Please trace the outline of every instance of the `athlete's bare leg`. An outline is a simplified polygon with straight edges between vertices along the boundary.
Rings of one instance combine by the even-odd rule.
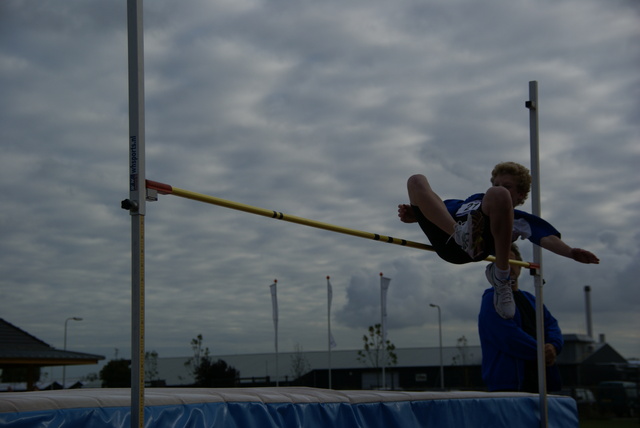
[[[508,190],[503,187],[496,186],[488,189],[482,201],[482,212],[490,218],[490,229],[494,239],[496,261],[495,262],[496,266],[502,270],[509,270],[509,258],[513,226],[513,205],[511,196]]]
[[[423,215],[430,221],[448,234],[452,235],[454,231],[455,222],[447,210],[441,198],[434,192],[425,176],[420,174],[411,176],[408,180],[407,185],[410,203],[415,206],[419,207]]]

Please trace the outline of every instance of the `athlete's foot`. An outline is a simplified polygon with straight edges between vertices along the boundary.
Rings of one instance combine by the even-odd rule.
[[[515,302],[513,296],[513,292],[510,279],[508,277],[505,279],[500,279],[496,277],[495,267],[495,263],[490,263],[487,267],[485,273],[488,280],[494,289],[494,306],[497,313],[504,319],[512,319],[515,314]]]
[[[414,211],[412,206],[408,204],[402,204],[398,205],[398,216],[402,222],[407,223],[413,223],[417,222]]]

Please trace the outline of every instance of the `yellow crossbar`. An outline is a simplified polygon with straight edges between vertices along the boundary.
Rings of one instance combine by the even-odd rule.
[[[398,238],[344,227],[286,214],[273,210],[261,208],[216,197],[194,192],[182,189],[158,182],[147,180],[147,188],[155,190],[162,194],[170,194],[192,200],[198,201],[267,217],[298,224],[339,233],[392,244],[430,251],[435,251],[433,246],[426,244]],[[527,268],[537,268],[537,265],[529,262],[516,260],[509,260],[510,264],[521,266]],[[495,261],[495,256],[490,256],[485,259],[487,261]]]

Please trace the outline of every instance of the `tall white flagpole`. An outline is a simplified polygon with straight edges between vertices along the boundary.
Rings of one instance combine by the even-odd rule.
[[[277,291],[277,280],[276,278],[270,288],[272,300],[272,310],[275,335],[274,341],[275,339],[276,378],[276,387],[280,386],[279,385],[279,374],[278,351],[278,314]]]
[[[386,306],[386,298],[389,285],[390,279],[384,277],[382,271],[380,274],[380,282],[381,304],[381,325],[382,347],[382,390],[386,389],[386,375],[385,371],[387,358],[386,357],[386,319],[387,315]]]
[[[542,250],[541,246],[533,245],[533,260],[540,268],[533,270],[536,301],[536,324],[537,358],[540,417],[540,428],[548,427],[548,408],[546,388],[546,368],[544,348],[544,318],[543,285]],[[530,122],[530,142],[532,185],[532,214],[541,217],[540,193],[539,135],[538,116],[538,90],[537,81],[529,81],[529,101],[526,102],[526,106],[529,110]]]
[[[331,351],[333,344],[332,336],[331,331],[331,314],[332,292],[332,287],[330,281],[330,276],[327,276],[327,292],[328,302],[327,309],[328,331],[328,388],[332,390],[332,370],[331,355]]]

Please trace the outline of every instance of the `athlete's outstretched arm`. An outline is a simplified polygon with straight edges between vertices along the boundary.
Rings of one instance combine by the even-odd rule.
[[[571,247],[555,235],[551,235],[541,239],[540,243],[543,248],[555,253],[572,259],[581,263],[590,264],[599,264],[599,260],[596,255],[584,249]]]

